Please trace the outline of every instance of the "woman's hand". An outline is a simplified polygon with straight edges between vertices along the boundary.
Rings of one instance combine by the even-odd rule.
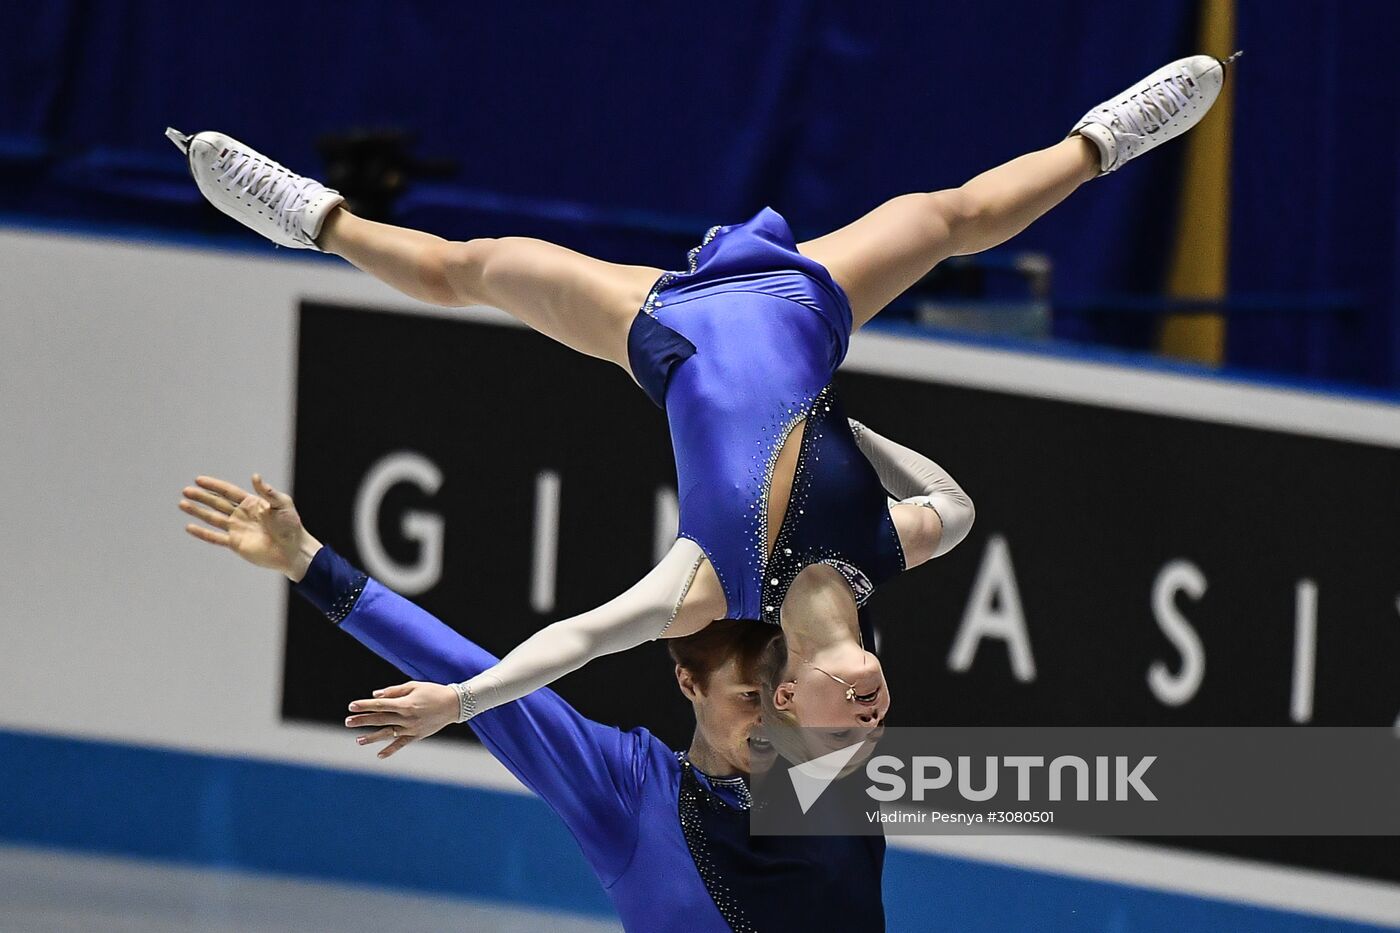
[[[184,488],[180,509],[205,524],[187,524],[186,531],[198,539],[227,548],[254,565],[280,571],[295,583],[301,580],[321,544],[304,529],[291,497],[274,489],[264,482],[259,474],[253,474],[252,481],[256,494],[248,492],[233,484],[211,477],[201,476],[196,479],[196,486]]]
[[[357,700],[348,705],[352,715],[346,719],[346,727],[380,726],[375,732],[357,738],[357,744],[364,745],[384,741],[392,742],[378,753],[379,758],[387,758],[414,741],[429,737],[457,720],[460,710],[458,695],[451,686],[413,681],[374,691],[373,699]]]

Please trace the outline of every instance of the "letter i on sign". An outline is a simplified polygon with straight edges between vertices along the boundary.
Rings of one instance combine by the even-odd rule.
[[[531,591],[531,607],[538,613],[549,613],[554,609],[556,602],[556,590],[561,476],[556,470],[542,470],[537,474],[535,488],[535,513]]]
[[[1313,714],[1313,697],[1315,674],[1318,589],[1316,583],[1309,579],[1298,580],[1295,590],[1295,612],[1294,657],[1290,714],[1293,722],[1302,724],[1311,721]]]

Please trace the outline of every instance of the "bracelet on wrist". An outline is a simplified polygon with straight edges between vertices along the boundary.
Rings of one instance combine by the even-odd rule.
[[[459,712],[456,722],[461,723],[467,721],[476,714],[476,698],[466,682],[454,683],[450,685],[458,696]]]

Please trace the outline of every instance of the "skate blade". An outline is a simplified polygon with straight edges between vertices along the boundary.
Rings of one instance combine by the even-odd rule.
[[[168,127],[165,132],[166,137],[170,139],[175,146],[184,154],[188,154],[191,136],[184,134],[172,127]]]

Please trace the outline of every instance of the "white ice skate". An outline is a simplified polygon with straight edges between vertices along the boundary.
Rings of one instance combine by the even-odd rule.
[[[1198,123],[1215,102],[1223,85],[1227,65],[1239,56],[1238,52],[1223,62],[1205,54],[1181,59],[1155,71],[1123,92],[1088,112],[1071,130],[1091,140],[1101,151],[1101,175],[1114,171],[1130,160],[1183,133]]]
[[[219,210],[281,246],[319,250],[315,242],[325,218],[345,200],[339,193],[312,179],[298,175],[240,142],[221,133],[207,131],[189,136],[169,127],[165,133],[180,150],[188,155],[189,167],[202,194]]]

